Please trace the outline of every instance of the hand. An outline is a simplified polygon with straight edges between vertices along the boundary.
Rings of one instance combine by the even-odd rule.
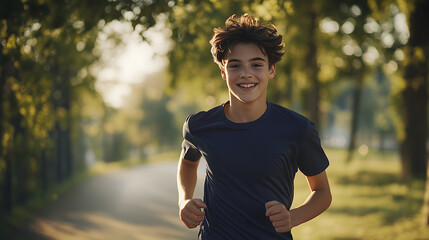
[[[277,201],[270,201],[265,204],[266,210],[266,216],[269,217],[270,221],[271,221],[273,226],[278,233],[286,232],[290,231],[292,227],[291,224],[291,217],[289,211],[287,210],[285,205]]]
[[[179,214],[181,219],[187,227],[191,229],[196,227],[201,224],[201,223],[204,219],[205,214],[203,210],[201,210],[207,208],[207,205],[200,199],[195,198],[193,199],[188,199],[184,201],[180,205],[180,210]]]

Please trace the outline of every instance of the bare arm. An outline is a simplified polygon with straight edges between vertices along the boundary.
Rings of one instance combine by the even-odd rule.
[[[277,201],[271,201],[266,204],[267,213],[266,214],[269,218],[277,232],[286,232],[291,230],[292,228],[310,220],[322,213],[329,207],[332,199],[328,180],[325,170],[323,172],[317,175],[307,177],[308,184],[312,192],[303,204],[296,208],[289,211],[288,212],[284,204]]]
[[[179,198],[179,207],[182,200],[183,201],[187,199],[191,199],[193,196],[196,185],[197,179],[197,169],[200,161],[194,162],[184,159],[184,154],[182,150],[178,166],[177,179]]]
[[[179,213],[181,219],[185,224],[188,228],[194,228],[202,222],[204,218],[204,212],[200,210],[203,208],[207,208],[206,204],[200,199],[193,198],[194,191],[196,186],[197,178],[197,172],[199,161],[193,162],[185,159],[183,151],[182,151],[178,165],[177,180],[179,199],[179,203],[178,201],[180,211]]]
[[[325,170],[323,172],[317,175],[307,177],[308,184],[312,192],[303,204],[296,208],[290,211],[291,217],[291,222],[292,228],[299,225],[310,220],[319,215],[323,212],[330,206],[332,199],[331,193],[327,176]]]

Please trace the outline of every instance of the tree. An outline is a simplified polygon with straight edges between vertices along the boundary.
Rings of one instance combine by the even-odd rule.
[[[69,178],[82,164],[82,159],[73,156],[74,148],[84,136],[74,133],[74,129],[82,119],[79,119],[80,114],[72,109],[81,102],[75,98],[83,92],[90,92],[94,87],[94,79],[90,74],[88,68],[98,58],[93,52],[96,37],[99,30],[105,23],[115,20],[129,21],[143,36],[143,32],[154,25],[156,17],[159,13],[169,13],[172,8],[171,1],[133,1],[129,0],[115,1],[94,0],[88,1],[55,1],[51,0],[33,1],[0,1],[0,165],[0,185],[1,189],[0,206],[2,213],[9,213],[15,204],[22,204],[40,189],[45,190],[50,186]]]
[[[361,104],[365,78],[370,68],[370,63],[366,62],[364,57],[374,44],[369,35],[364,29],[364,26],[370,13],[370,9],[365,1],[343,1],[334,3],[339,7],[331,6],[325,11],[332,20],[340,24],[338,28],[337,36],[340,35],[343,47],[340,57],[347,63],[345,68],[338,70],[338,77],[352,79],[353,83],[353,91],[351,103],[351,110],[350,133],[348,148],[348,153],[346,161],[351,161],[356,147],[358,136],[359,122],[361,114]]]
[[[405,87],[402,93],[403,99],[403,116],[405,136],[400,145],[402,165],[402,174],[404,178],[416,177],[420,178],[426,176],[426,197],[429,193],[428,158],[427,145],[428,135],[428,98],[429,76],[429,34],[426,29],[425,23],[429,22],[429,16],[427,13],[429,10],[429,1],[415,1],[414,5],[407,4],[408,9],[408,20],[410,35],[408,43],[405,49],[404,74]],[[429,198],[425,197],[425,208],[429,210]],[[426,223],[429,227],[429,211],[426,210]]]
[[[402,51],[404,56],[402,62],[399,63],[403,70],[403,88],[401,94],[401,101],[396,106],[402,118],[402,124],[397,127],[399,137],[402,166],[402,176],[404,179],[415,178],[423,178],[426,174],[427,158],[428,156],[426,146],[428,126],[427,128],[428,75],[429,36],[423,23],[428,21],[429,17],[425,13],[429,7],[429,2],[424,0],[406,1],[397,0],[396,3],[403,14],[405,14],[409,31],[409,38],[402,41],[403,46]],[[373,14],[376,19],[382,19],[386,14],[386,9],[390,8],[392,3],[388,1],[369,1]],[[386,49],[385,52],[389,53],[392,49]]]
[[[405,135],[401,142],[401,157],[403,165],[403,178],[416,177],[422,177],[426,175],[428,157],[426,145],[428,129],[428,114],[427,110],[428,98],[428,90],[429,42],[429,34],[426,30],[425,23],[429,21],[429,17],[426,12],[429,11],[429,1],[423,1],[417,0],[414,5],[408,4],[408,18],[410,37],[407,45],[404,50],[405,54],[405,60],[403,64],[405,69],[404,74],[405,88],[402,93],[403,99],[403,118]]]

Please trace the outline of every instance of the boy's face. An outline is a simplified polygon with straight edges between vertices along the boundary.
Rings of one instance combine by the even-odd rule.
[[[237,43],[231,50],[231,51],[223,61],[223,68],[221,71],[222,78],[226,81],[230,94],[231,103],[237,100],[244,103],[251,103],[257,101],[266,101],[266,92],[269,79],[272,79],[275,75],[276,64],[274,64],[269,68],[268,56],[264,55],[258,46],[252,43]]]

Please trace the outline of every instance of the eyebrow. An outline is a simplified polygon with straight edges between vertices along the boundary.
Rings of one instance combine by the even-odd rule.
[[[265,59],[264,59],[260,57],[256,57],[249,60],[250,61],[264,61],[265,63]],[[237,59],[232,59],[228,60],[228,62],[241,62],[241,60]]]

